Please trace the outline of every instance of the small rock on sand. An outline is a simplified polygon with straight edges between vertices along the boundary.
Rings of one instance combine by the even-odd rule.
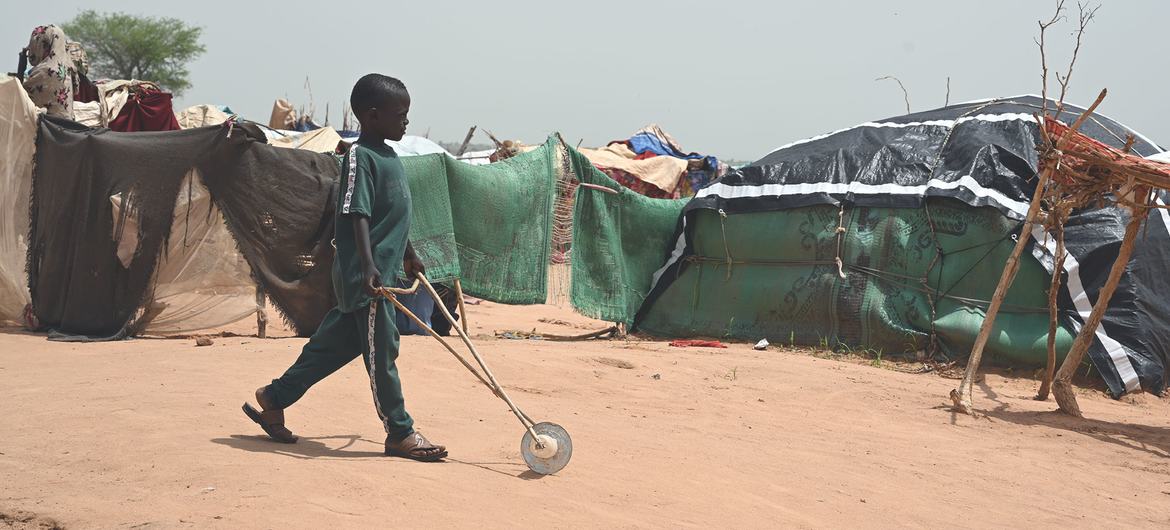
[[[213,344],[213,340],[209,337],[205,336],[201,336],[196,338],[196,346],[209,346]]]

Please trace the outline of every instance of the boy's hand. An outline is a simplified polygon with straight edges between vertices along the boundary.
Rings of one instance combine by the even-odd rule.
[[[380,273],[373,264],[367,264],[363,269],[363,285],[368,295],[377,297],[379,295],[379,291],[382,286],[382,279],[381,281]]]

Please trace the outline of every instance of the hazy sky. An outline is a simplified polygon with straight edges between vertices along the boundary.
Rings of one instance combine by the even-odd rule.
[[[373,70],[403,79],[413,96],[410,133],[457,142],[474,123],[502,137],[539,143],[548,133],[560,130],[568,141],[595,145],[623,137],[653,121],[675,136],[686,149],[741,159],[756,159],[785,142],[905,112],[898,84],[875,77],[897,75],[909,89],[912,111],[942,106],[950,76],[950,102],[1040,92],[1036,21],[1051,15],[1052,1],[739,1],[446,2],[308,1],[81,2],[54,0],[36,3],[10,2],[0,20],[3,55],[13,61],[36,24],[64,22],[85,8],[178,18],[203,27],[207,52],[190,66],[192,86],[175,107],[204,103],[226,104],[245,117],[266,123],[274,99],[285,95],[298,105],[308,102],[305,79],[310,78],[319,122],[328,101],[335,125],[354,80]],[[1111,91],[1100,111],[1164,145],[1170,144],[1169,1],[1106,0],[1089,30],[1073,79],[1070,101],[1087,104],[1103,86]],[[1063,66],[1072,47],[1071,21],[1050,31],[1051,64]]]

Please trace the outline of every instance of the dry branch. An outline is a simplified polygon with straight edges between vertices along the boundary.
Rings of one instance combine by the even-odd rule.
[[[1078,2],[1078,28],[1075,34],[1076,36],[1074,49],[1066,72],[1063,77],[1058,71],[1055,74],[1060,85],[1061,89],[1056,111],[1054,116],[1059,117],[1063,110],[1064,103],[1072,73],[1082,44],[1083,35],[1088,24],[1094,17],[1100,5],[1090,9],[1084,4]]]
[[[1047,58],[1045,46],[1047,29],[1058,22],[1062,17],[1062,13],[1065,0],[1058,0],[1053,17],[1046,22],[1042,21],[1038,21],[1039,29],[1039,36],[1036,42],[1039,48],[1041,61],[1042,92],[1041,90],[1042,102],[1041,116],[1046,116],[1047,114],[1048,97],[1047,99],[1048,75]]]
[[[881,77],[877,78],[876,77],[875,81],[889,80],[894,80],[898,84],[902,91],[904,96],[904,100],[907,114],[911,113],[911,108],[909,100],[908,92],[905,87],[903,83],[897,77],[890,75]],[[948,83],[948,88],[949,86],[949,81]],[[949,92],[949,87],[948,89],[948,94]]]

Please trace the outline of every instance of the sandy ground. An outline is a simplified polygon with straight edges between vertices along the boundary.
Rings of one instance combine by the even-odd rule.
[[[527,470],[518,454],[522,430],[510,413],[429,337],[406,337],[400,362],[408,403],[421,431],[451,449],[447,463],[426,464],[381,457],[382,434],[372,406],[367,376],[356,361],[316,387],[288,413],[290,426],[304,438],[294,446],[269,443],[238,408],[257,386],[278,375],[298,354],[302,339],[216,338],[213,346],[196,347],[192,339],[148,339],[102,344],[63,344],[12,331],[0,337],[0,527],[43,528],[57,520],[67,528],[322,528],[422,526],[431,527],[844,527],[1069,527],[1167,527],[1170,523],[1170,402],[1146,394],[1114,402],[1096,391],[1082,390],[1081,404],[1089,419],[1075,421],[1052,412],[1055,404],[1034,402],[1035,381],[989,375],[975,398],[986,418],[955,416],[945,395],[957,382],[934,374],[916,375],[777,349],[760,352],[740,343],[727,349],[673,348],[659,341],[556,342],[492,339],[495,330],[524,329],[568,334],[598,325],[567,311],[543,306],[517,308],[486,304],[469,308],[477,340],[497,375],[531,416],[563,424],[574,438],[574,460],[558,475],[542,477]],[[559,318],[569,325],[540,322],[540,318]]]

